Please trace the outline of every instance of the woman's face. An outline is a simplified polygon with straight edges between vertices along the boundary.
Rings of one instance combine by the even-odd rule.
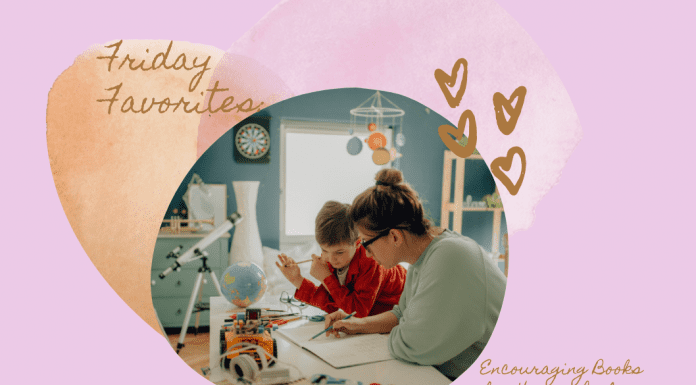
[[[389,240],[391,234],[387,233],[376,233],[368,231],[358,226],[358,231],[359,237],[363,243],[370,243],[366,248],[365,247],[367,256],[374,259],[378,264],[388,269],[396,266],[399,262],[396,257],[396,249]]]

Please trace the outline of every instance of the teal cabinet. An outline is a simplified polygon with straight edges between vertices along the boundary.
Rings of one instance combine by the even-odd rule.
[[[158,278],[160,274],[175,262],[174,258],[165,257],[178,246],[182,246],[181,253],[187,251],[203,238],[207,234],[183,234],[177,235],[163,234],[158,237],[152,261],[151,278],[154,283],[151,288],[153,303],[163,327],[180,329],[182,327],[189,301],[193,292],[199,269],[202,265],[202,260],[197,260],[184,264],[179,271],[172,272],[163,279]],[[219,279],[226,268],[228,263],[229,250],[228,246],[229,234],[225,234],[208,246],[205,250],[208,254],[207,264]],[[210,296],[218,296],[217,291],[210,275],[205,273],[202,291],[201,302],[208,304]],[[209,311],[201,311],[198,326],[209,326]],[[193,313],[188,326],[194,328],[196,320],[196,313]]]

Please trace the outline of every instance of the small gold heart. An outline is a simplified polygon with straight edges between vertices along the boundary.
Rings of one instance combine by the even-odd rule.
[[[510,99],[505,98],[505,96],[500,93],[496,92],[493,97],[493,102],[498,128],[505,135],[509,135],[514,131],[518,119],[521,113],[526,94],[526,89],[524,86],[520,86],[512,93]],[[510,117],[511,119],[507,120],[503,111],[503,107]],[[514,108],[512,106],[512,101],[517,98],[518,100]]]
[[[495,159],[491,164],[491,169],[494,176],[496,176],[513,196],[517,194],[522,184],[525,175],[526,167],[526,159],[524,151],[518,146],[510,148],[506,157],[500,157]],[[520,156],[522,164],[522,169],[519,177],[516,183],[514,185],[503,171],[509,171],[512,165],[512,161],[515,154]]]
[[[463,158],[470,156],[475,150],[477,139],[477,134],[476,123],[474,115],[470,110],[466,110],[461,114],[458,124],[458,129],[450,125],[441,125],[438,129],[439,136],[448,149],[452,151],[456,155]],[[462,139],[465,130],[467,119],[469,122],[469,134],[467,138],[468,140],[466,146],[462,146],[457,142]],[[453,140],[452,136],[456,137]]]
[[[435,69],[435,77],[450,107],[453,108],[457,107],[460,103],[466,89],[468,69],[467,68],[467,61],[462,58],[456,61],[452,69],[451,75],[447,75],[442,69]],[[447,86],[451,87],[455,86],[460,65],[463,66],[463,78],[459,90],[454,98]]]

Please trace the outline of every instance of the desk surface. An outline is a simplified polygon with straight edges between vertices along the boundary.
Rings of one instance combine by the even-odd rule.
[[[288,362],[301,370],[306,379],[315,374],[326,374],[336,378],[344,378],[369,384],[373,383],[406,385],[411,384],[448,384],[452,382],[431,366],[422,366],[397,360],[386,361],[340,369],[336,369],[325,362],[310,352],[294,344],[279,333],[274,333],[278,348],[278,359],[282,362]],[[219,331],[225,318],[228,318],[231,313],[245,311],[232,305],[223,297],[210,297],[210,381],[214,383],[227,383],[221,372],[219,364],[215,362],[219,355]],[[269,307],[275,309],[287,309],[286,305],[279,302],[266,300],[262,303],[253,304],[257,307]],[[311,307],[303,309],[303,314],[307,315],[324,314],[321,310]],[[310,321],[303,320],[291,323],[283,327],[296,327]],[[291,368],[291,372],[294,376],[297,371]]]

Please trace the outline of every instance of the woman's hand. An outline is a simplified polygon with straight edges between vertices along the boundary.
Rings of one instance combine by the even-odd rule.
[[[328,262],[324,261],[322,257],[312,254],[312,262],[310,270],[310,275],[318,280],[323,283],[324,279],[325,279],[332,274],[328,266]]]
[[[352,317],[347,320],[343,319],[349,315],[339,309],[338,311],[328,314],[325,318],[325,329],[333,325],[333,329],[326,332],[326,336],[333,335],[339,339],[340,337],[339,331],[348,334],[354,334],[365,333],[364,323],[364,319]]]
[[[293,259],[284,254],[277,255],[280,262],[276,261],[276,265],[281,271],[284,276],[298,289],[299,289],[304,279],[301,274],[300,269]]]

